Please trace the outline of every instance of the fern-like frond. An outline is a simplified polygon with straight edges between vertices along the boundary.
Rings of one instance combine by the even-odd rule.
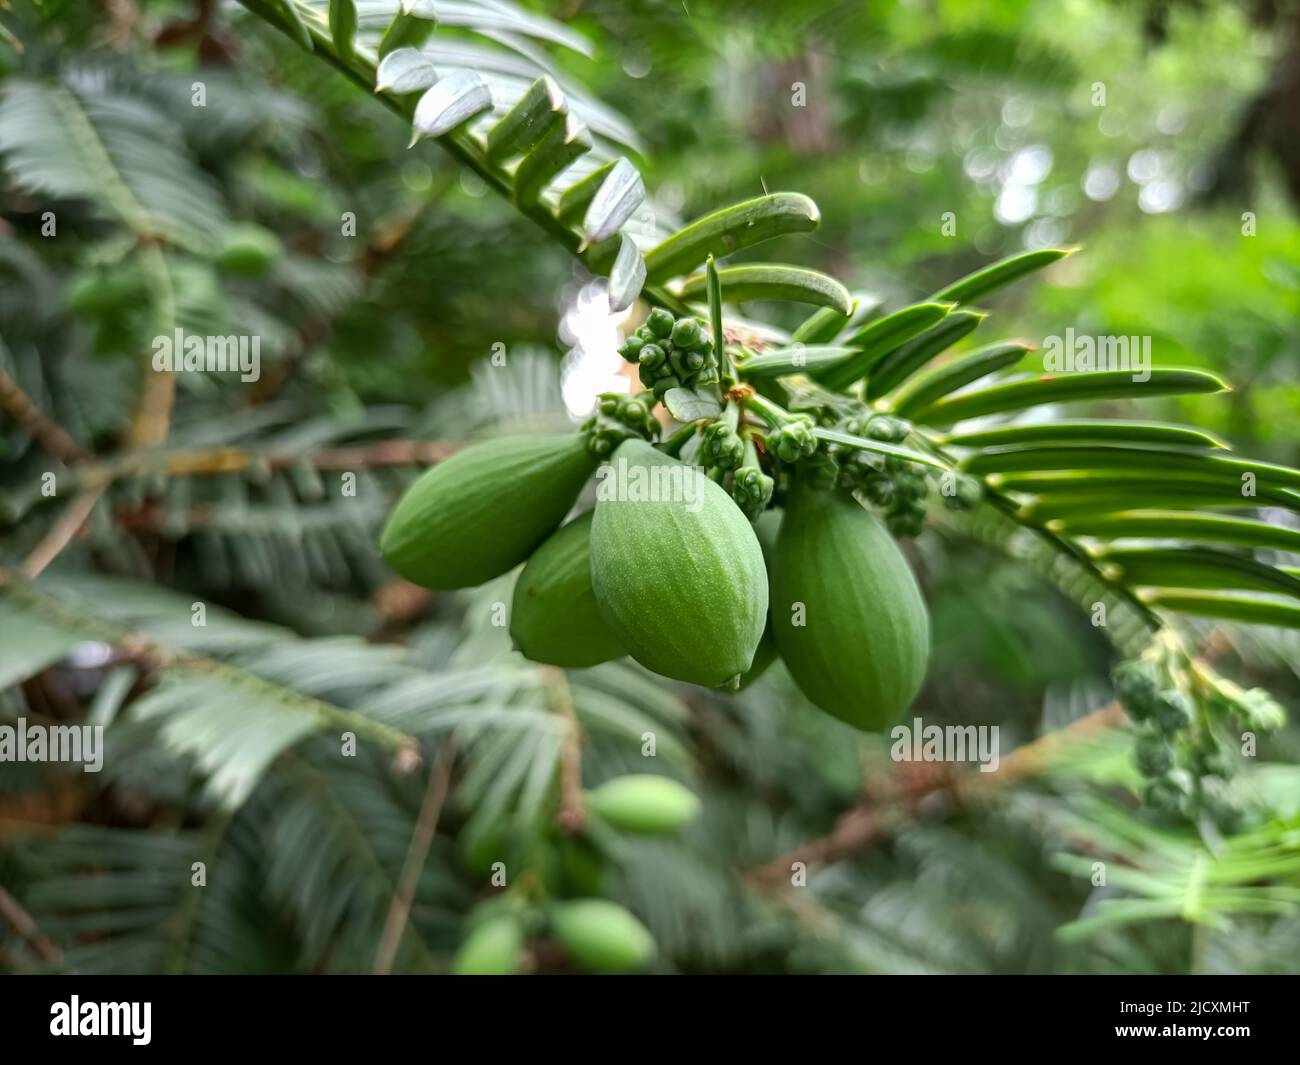
[[[161,239],[199,253],[211,251],[228,222],[221,198],[214,183],[176,146],[184,140],[171,129],[171,120],[139,99],[101,93],[95,85],[80,93],[70,86],[14,80],[0,94],[0,154],[16,183],[32,192],[89,203],[104,217],[118,222],[142,239]]]

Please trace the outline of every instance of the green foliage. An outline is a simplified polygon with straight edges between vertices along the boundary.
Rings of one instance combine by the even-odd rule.
[[[1271,181],[1248,202],[1259,232],[1246,238],[1239,204],[1193,212],[1207,153],[1268,72],[1235,5],[1174,18],[1149,61],[1133,17],[1109,4],[691,5],[690,19],[628,4],[543,15],[521,5],[249,0],[240,9],[148,4],[130,25],[106,7],[16,1],[0,12],[0,160],[5,191],[0,248],[0,720],[103,724],[105,769],[0,764],[0,880],[34,927],[0,926],[6,968],[84,972],[655,971],[673,972],[1280,971],[1294,969],[1297,913],[1295,683],[1297,605],[1293,222]],[[527,580],[506,573],[563,520],[579,485],[473,590],[426,597],[392,580],[374,548],[391,505],[431,466],[471,438],[572,433],[553,353],[534,347],[599,279],[626,335],[623,356],[654,375],[644,395],[604,395],[583,430],[595,455],[632,438],[708,468],[717,504],[761,535],[798,481],[857,492],[903,544],[932,613],[935,662],[913,712],[930,723],[1000,725],[1003,756],[1108,704],[1110,665],[1135,726],[1067,736],[1038,769],[969,804],[901,802],[890,737],[861,736],[811,707],[779,660],[737,696],[677,685],[623,660],[572,670],[530,663],[508,647],[509,610]],[[261,380],[181,372],[158,434],[150,346],[176,330],[262,338]],[[1151,336],[1157,363],[1145,384],[1126,374],[1050,374],[1037,349],[1069,323],[1080,333]],[[882,826],[867,844],[810,864],[808,886],[775,891],[755,871],[836,827],[848,813]],[[22,576],[86,499],[91,517],[36,581]],[[16,411],[9,381],[70,436],[71,451]],[[561,338],[610,355],[617,340],[591,338],[566,314]],[[503,542],[471,520],[453,555]],[[649,769],[656,794],[628,802]],[[414,125],[437,142],[405,150]],[[534,626],[564,626],[562,606]]]

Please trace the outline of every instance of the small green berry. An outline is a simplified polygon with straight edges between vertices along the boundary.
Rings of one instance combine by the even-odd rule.
[[[670,312],[662,308],[654,308],[647,318],[646,325],[654,336],[665,338],[669,337],[673,329],[674,319]]]
[[[676,321],[671,330],[671,339],[675,346],[683,348],[697,347],[703,334],[698,322],[693,318],[681,318]]]

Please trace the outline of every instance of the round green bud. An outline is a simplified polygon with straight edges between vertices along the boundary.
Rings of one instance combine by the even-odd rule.
[[[1146,777],[1159,777],[1170,771],[1174,766],[1174,750],[1162,734],[1151,732],[1146,732],[1138,736],[1135,746],[1134,757],[1139,771]]]
[[[1194,706],[1190,698],[1184,693],[1175,689],[1169,689],[1159,693],[1156,699],[1153,716],[1156,726],[1163,732],[1170,734],[1184,730],[1191,724],[1194,717]]]
[[[674,318],[670,312],[662,308],[654,308],[647,318],[646,325],[654,336],[665,338],[669,337],[674,327]]]
[[[702,331],[696,319],[688,317],[677,320],[671,330],[671,340],[677,347],[689,348],[697,346],[702,337]]]
[[[1121,662],[1113,671],[1112,676],[1117,694],[1135,721],[1146,721],[1154,711],[1160,682],[1153,664],[1143,660],[1134,659]]]
[[[666,394],[670,389],[680,387],[680,380],[670,374],[667,376],[661,377],[654,381],[653,388],[653,392],[656,398],[661,401]]]

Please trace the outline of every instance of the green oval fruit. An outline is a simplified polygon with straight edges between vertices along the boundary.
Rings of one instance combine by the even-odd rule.
[[[590,971],[606,973],[629,972],[643,967],[653,956],[655,948],[653,938],[641,922],[623,907],[603,899],[584,899],[556,904],[551,911],[552,928],[557,938],[580,967]]]
[[[431,589],[442,590],[476,586],[511,569],[525,558],[559,526],[597,462],[580,435],[513,436],[490,440],[466,448],[422,475],[399,500],[382,535],[380,549],[387,564],[404,578]]]
[[[258,225],[250,223],[241,223],[231,227],[216,257],[217,266],[224,271],[245,277],[258,277],[264,274],[281,255],[283,250],[281,243],[274,233]]]
[[[455,956],[452,965],[452,972],[457,975],[511,975],[519,971],[524,945],[523,929],[514,915],[501,915],[484,921],[473,928]]]
[[[679,783],[667,777],[648,774],[632,774],[613,779],[591,791],[585,797],[587,808],[601,817],[617,830],[634,834],[663,835],[676,833],[699,813],[700,803],[694,793]]]
[[[749,669],[765,624],[768,590],[761,549],[751,526],[723,489],[696,468],[685,465],[639,440],[629,440],[619,447],[600,482],[591,533],[592,581],[599,607],[619,643],[642,665],[662,675],[712,688],[733,681]]]
[[[923,598],[903,554],[877,519],[845,492],[817,490],[799,482],[793,486],[780,532],[772,579],[772,617],[776,647],[802,692],[817,706],[853,726],[868,731],[879,731],[898,719],[912,701],[924,680],[929,652],[929,621]]]
[[[515,645],[529,660],[569,668],[589,667],[625,654],[601,614],[592,587],[589,546],[593,512],[588,511],[550,536],[529,559],[515,586],[510,618],[510,633]]]

